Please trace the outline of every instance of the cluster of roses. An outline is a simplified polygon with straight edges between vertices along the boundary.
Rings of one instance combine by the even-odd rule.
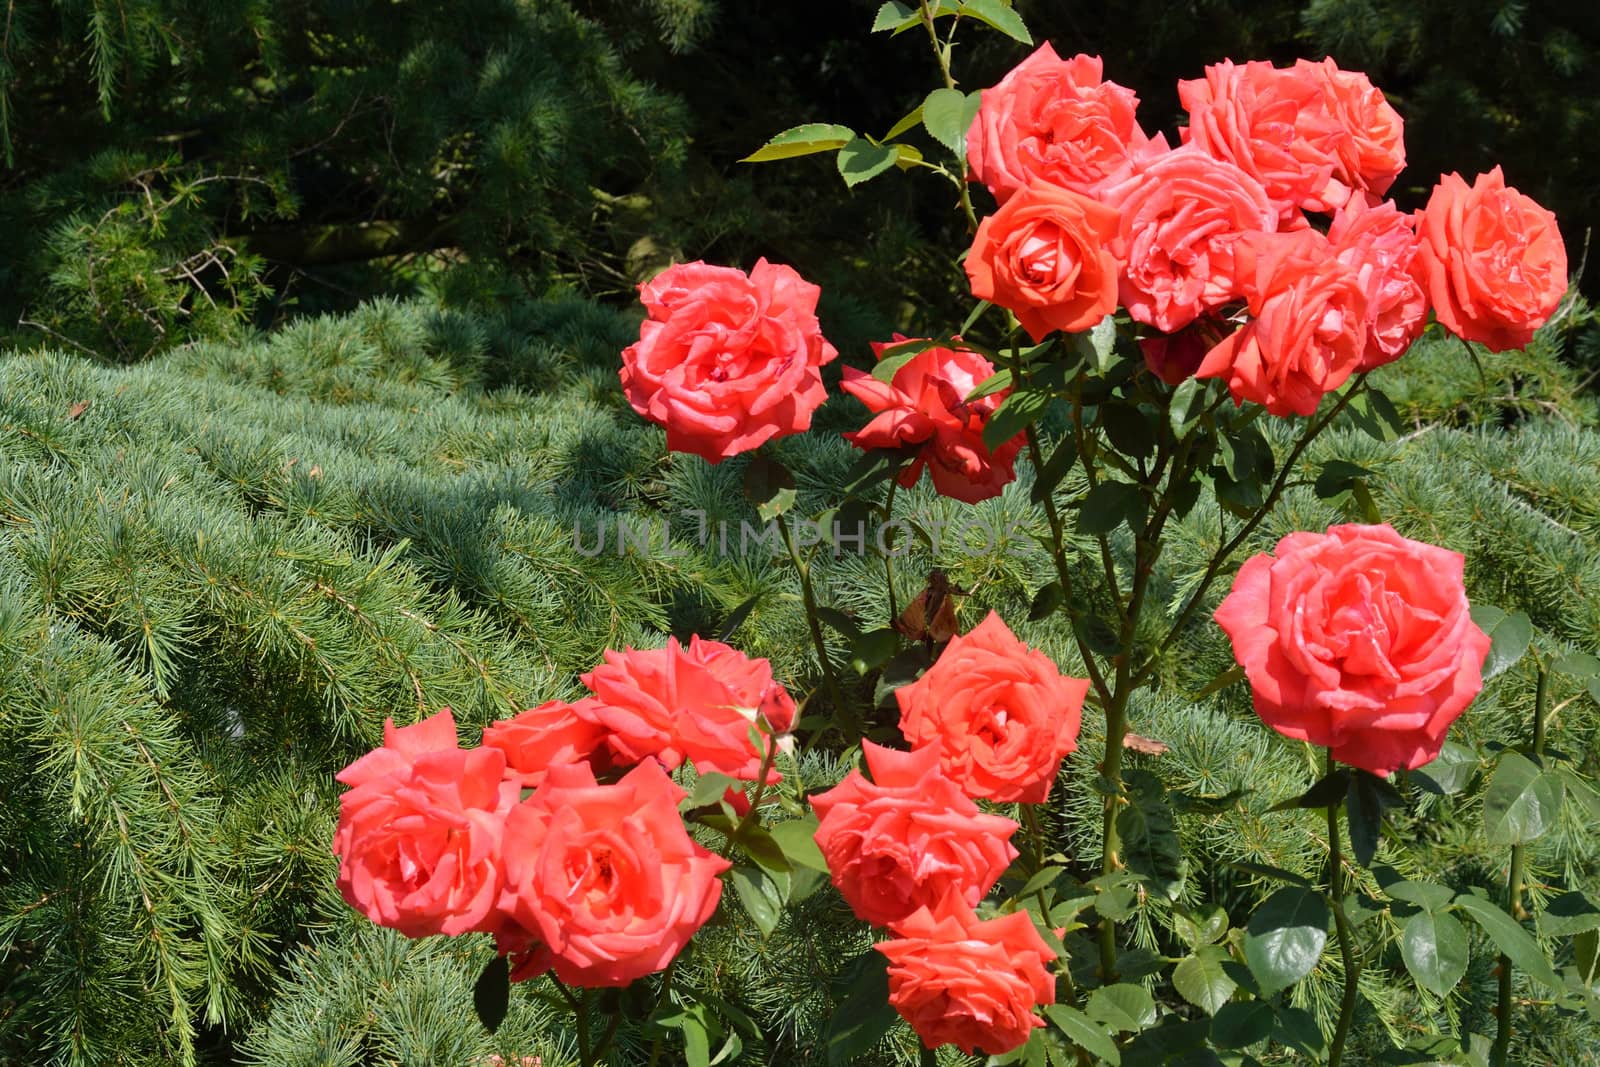
[[[983,95],[967,138],[972,179],[988,187],[1000,207],[981,222],[965,265],[974,295],[1007,308],[1033,339],[1086,330],[1121,305],[1145,333],[1140,342],[1151,371],[1174,386],[1190,376],[1225,379],[1236,402],[1258,402],[1274,415],[1307,414],[1352,375],[1396,360],[1426,327],[1430,310],[1453,333],[1497,351],[1524,346],[1553,312],[1566,287],[1566,253],[1552,213],[1505,184],[1498,166],[1469,185],[1455,173],[1442,178],[1422,211],[1407,215],[1383,197],[1405,163],[1401,118],[1363,75],[1323,62],[1216,64],[1178,88],[1190,120],[1176,149],[1138,127],[1134,92],[1103,78],[1100,58],[1080,55],[1064,62],[1046,43]],[[623,385],[634,410],[667,428],[668,446],[715,462],[809,427],[812,412],[826,399],[819,368],[838,354],[816,328],[817,290],[789,268],[762,261],[750,273],[698,263],[675,266],[641,288],[650,319],[624,356]],[[967,399],[996,369],[985,356],[956,345],[921,351],[884,381],[846,367],[842,386],[871,409],[875,418],[847,438],[863,449],[913,449],[917,457],[899,476],[910,487],[927,467],[938,493],[970,502],[993,497],[1012,479],[1020,435],[991,450],[982,441],[982,428],[1009,391]]]
[[[971,632],[953,637],[932,666],[915,683],[896,689],[901,730],[913,751],[904,753],[861,742],[871,780],[854,770],[836,788],[809,798],[820,821],[815,837],[834,883],[857,917],[894,935],[874,946],[889,959],[889,1001],[930,1048],[953,1042],[965,1051],[1007,1052],[1025,1043],[1032,1028],[1044,1024],[1032,1009],[1054,1002],[1055,979],[1046,965],[1057,958],[1023,909],[982,921],[974,910],[1018,854],[1008,841],[1019,825],[1010,819],[980,811],[974,799],[1043,804],[1054,782],[1062,759],[1075,748],[1088,681],[1062,676],[1047,656],[1022,644],[993,612]]]
[[[1234,399],[1262,404],[1273,415],[1307,414],[1352,375],[1398,359],[1425,328],[1430,309],[1451,332],[1497,350],[1522,347],[1553,312],[1567,285],[1565,249],[1552,213],[1506,185],[1498,167],[1469,186],[1456,174],[1441,179],[1422,212],[1409,216],[1383,197],[1405,163],[1401,118],[1362,73],[1340,70],[1331,59],[1279,68],[1265,62],[1215,64],[1200,79],[1179,82],[1179,97],[1190,118],[1177,149],[1139,129],[1133,92],[1103,78],[1100,59],[1081,55],[1063,62],[1047,43],[984,94],[968,136],[971,169],[1001,206],[981,224],[965,266],[975,295],[1009,308],[1036,342],[1053,331],[1081,332],[1123,304],[1132,320],[1156,332],[1143,341],[1147,364],[1170,385],[1192,376],[1225,379]]]
[[[728,861],[692,841],[678,811],[685,792],[665,773],[685,763],[750,782],[760,775],[764,757],[751,734],[757,721],[775,745],[792,727],[796,706],[763,659],[750,659],[728,645],[694,637],[686,649],[673,639],[662,649],[613,652],[582,680],[594,695],[574,702],[551,701],[485,728],[481,747],[461,749],[449,709],[405,728],[386,721],[383,746],[357,760],[336,776],[347,785],[333,847],[341,862],[338,885],[348,903],[374,921],[413,937],[489,932],[515,964],[513,978],[528,979],[552,969],[565,982],[582,986],[619,986],[664,967],[716,909]],[[728,798],[737,810],[749,800],[731,788]]]

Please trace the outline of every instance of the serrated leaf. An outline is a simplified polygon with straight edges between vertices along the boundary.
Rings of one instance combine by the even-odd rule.
[[[1212,1042],[1223,1049],[1240,1049],[1259,1043],[1270,1036],[1277,1017],[1271,1005],[1262,1001],[1242,1001],[1224,1005],[1214,1016],[1210,1030]]]
[[[878,10],[870,32],[878,32],[895,31],[920,21],[920,12],[916,6],[899,0],[888,0]]]
[[[919,105],[900,119],[884,136],[880,141],[885,143],[892,141],[897,137],[919,124],[923,117],[923,107]]]
[[[1008,369],[1001,369],[980,383],[963,399],[967,403],[1010,389],[1012,385],[1012,372]]]
[[[1483,677],[1486,681],[1502,673],[1517,662],[1527,650],[1533,635],[1532,622],[1525,613],[1519,612],[1509,614],[1492,605],[1472,605],[1471,619],[1491,640],[1491,645],[1483,666]]]
[[[1183,380],[1174,390],[1169,401],[1168,414],[1169,424],[1175,437],[1181,439],[1198,419],[1204,408],[1202,397],[1207,383],[1192,377]]]
[[[983,429],[982,442],[990,452],[994,452],[1039,419],[1052,401],[1053,395],[1049,391],[1026,386],[1014,390],[990,416]]]
[[[1479,762],[1477,753],[1465,746],[1447,740],[1435,759],[1410,773],[1412,780],[1440,795],[1455,795],[1464,790],[1478,768]]]
[[[1189,914],[1175,910],[1171,917],[1174,933],[1192,948],[1217,942],[1229,928],[1229,919],[1226,911],[1219,906],[1211,905],[1206,911]]]
[[[686,811],[709,806],[718,803],[730,787],[743,785],[737,780],[727,775],[716,772],[706,772],[699,777],[690,793],[681,806]]]
[[[967,144],[966,137],[979,108],[980,93],[965,93],[953,88],[935,89],[926,97],[922,106],[923,125],[934,139],[947,148],[961,161],[966,161]]]
[[[1486,839],[1491,845],[1513,845],[1535,840],[1555,824],[1563,799],[1562,781],[1558,776],[1544,770],[1516,751],[1502,753],[1484,795],[1483,810]]]
[[[1440,997],[1446,996],[1461,980],[1468,966],[1468,937],[1460,922],[1447,912],[1421,911],[1407,919],[1402,932],[1401,953],[1407,969],[1420,985]]]
[[[1066,600],[1059,581],[1053,581],[1040,588],[1031,601],[1028,616],[1028,621],[1038,621],[1045,618],[1055,611]]]
[[[842,974],[844,978],[844,993],[834,998],[836,1006],[826,1025],[824,1037],[829,1065],[841,1065],[855,1063],[879,1043],[900,1017],[888,1001],[887,959],[879,952],[869,949],[847,964]]]
[[[786,512],[793,504],[796,498],[795,481],[793,475],[781,464],[764,456],[758,455],[751,460],[744,473],[743,486],[747,498],[756,505],[758,515],[765,521],[771,521]]]
[[[811,123],[790,128],[774,136],[760,149],[739,161],[747,163],[767,162],[838,150],[856,138],[854,131],[839,124]]]
[[[1153,890],[1171,901],[1177,899],[1183,885],[1185,864],[1172,811],[1165,798],[1165,790],[1158,778],[1149,772],[1130,770],[1125,777],[1130,801],[1121,807],[1116,816],[1116,823],[1122,842],[1121,857],[1129,870],[1139,875]]]
[[[769,832],[792,865],[826,873],[828,869],[826,862],[814,838],[818,825],[818,820],[814,814],[808,814],[798,818],[773,825]]]
[[[1174,988],[1188,1002],[1213,1015],[1228,1001],[1237,987],[1236,983],[1228,974],[1222,964],[1229,959],[1226,948],[1216,945],[1205,945],[1178,962],[1172,977]]]
[[[1560,983],[1542,947],[1520,924],[1500,908],[1485,898],[1469,894],[1460,894],[1455,901],[1455,906],[1469,915],[1518,969],[1551,988],[1560,988]]]
[[[977,19],[1025,45],[1033,45],[1033,39],[1022,18],[1010,7],[1009,0],[963,0],[960,6],[961,14]]]
[[[1121,1065],[1121,1054],[1112,1038],[1097,1024],[1081,1011],[1066,1005],[1054,1004],[1045,1006],[1044,1011],[1049,1020],[1058,1028],[1071,1044],[1112,1065]]]
[[[1136,407],[1125,404],[1113,404],[1102,407],[1101,423],[1112,446],[1124,455],[1134,459],[1148,458],[1155,451],[1155,431],[1149,419]]]
[[[1570,891],[1553,899],[1537,917],[1537,924],[1542,934],[1549,937],[1570,936],[1589,930],[1600,929],[1600,909],[1581,892]]]
[[[490,1034],[495,1033],[503,1021],[508,1011],[510,993],[509,964],[507,956],[496,956],[485,967],[474,984],[473,993],[474,1009],[481,1023]]]
[[[1131,529],[1143,526],[1146,507],[1145,499],[1139,487],[1130,483],[1114,481],[1102,481],[1091,489],[1082,501],[1076,525],[1078,532],[1091,535],[1107,534],[1125,521]]]
[[[1314,483],[1314,493],[1320,499],[1330,499],[1349,489],[1361,479],[1371,476],[1373,472],[1362,466],[1342,460],[1332,460],[1324,464]]]
[[[1076,461],[1077,455],[1076,444],[1071,435],[1063,435],[1042,467],[1036,472],[1034,482],[1030,491],[1030,500],[1035,504],[1041,503],[1047,494],[1052,493]]]
[[[1343,801],[1347,793],[1348,782],[1351,771],[1347,768],[1339,767],[1325,775],[1301,794],[1272,805],[1267,811],[1272,812],[1301,809],[1325,809]]]
[[[896,146],[878,145],[857,136],[840,148],[836,161],[837,169],[849,187],[853,187],[886,171],[895,165],[898,155]]]
[[[1403,797],[1385,780],[1360,769],[1352,769],[1345,801],[1347,820],[1352,852],[1361,866],[1369,868],[1375,856],[1385,813],[1388,809],[1403,806]]]
[[[762,594],[758,593],[748,598],[737,607],[724,621],[718,633],[718,640],[726,643],[738,629],[762,599]]]
[[[1428,882],[1398,881],[1384,887],[1384,893],[1393,899],[1414,904],[1431,911],[1435,911],[1447,906],[1454,897],[1454,891],[1444,886]]]
[[[1250,969],[1266,992],[1287,988],[1305,977],[1316,965],[1326,944],[1330,913],[1322,895],[1311,890],[1296,886],[1276,890],[1252,915],[1247,925],[1244,946],[1245,957]]]
[[[1118,1032],[1138,1032],[1156,1024],[1158,1016],[1154,999],[1142,986],[1129,983],[1120,983],[1095,989],[1090,995],[1084,1010],[1090,1018]]]
[[[729,873],[729,877],[745,910],[764,936],[770,936],[782,917],[783,896],[776,881],[768,872],[757,867],[737,865]]]

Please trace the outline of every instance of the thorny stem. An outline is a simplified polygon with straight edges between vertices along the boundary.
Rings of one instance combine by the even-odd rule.
[[[892,531],[894,499],[898,483],[898,477],[891,477],[884,507],[884,523],[881,529],[887,541],[888,546],[883,553],[886,585],[888,594],[889,610],[889,621],[892,626],[899,617],[894,582],[893,559],[893,535]]]
[[[1329,1055],[1328,1067],[1339,1067],[1352,1022],[1356,1005],[1361,964],[1356,954],[1351,928],[1344,906],[1344,879],[1339,828],[1338,803],[1328,805],[1326,810],[1330,852],[1328,881],[1337,937],[1344,973],[1344,983],[1339,1016]],[[1327,771],[1331,774],[1336,767],[1330,750],[1327,761]]]
[[[1507,1064],[1513,1030],[1512,1005],[1513,980],[1512,961],[1503,953],[1498,960],[1497,1034],[1491,1051],[1491,1063],[1496,1067],[1503,1067]],[[1508,910],[1513,918],[1520,923],[1528,917],[1523,905],[1525,851],[1523,844],[1519,843],[1512,847],[1507,883]],[[1541,665],[1537,674],[1534,725],[1531,754],[1536,761],[1540,756],[1544,746],[1548,697],[1548,671]]]

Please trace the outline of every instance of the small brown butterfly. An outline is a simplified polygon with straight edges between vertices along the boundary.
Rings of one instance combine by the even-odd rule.
[[[930,646],[943,645],[960,632],[953,597],[968,595],[968,591],[952,586],[945,571],[937,569],[930,570],[925,588],[909,603],[893,624],[894,629],[909,638],[923,641]]]

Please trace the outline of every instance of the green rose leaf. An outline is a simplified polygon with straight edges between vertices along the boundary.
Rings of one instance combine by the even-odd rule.
[[[967,156],[967,134],[978,111],[980,96],[979,92],[965,93],[949,87],[931,91],[922,106],[922,121],[929,134],[964,163]]]
[[[1045,1014],[1073,1045],[1084,1050],[1106,1064],[1121,1065],[1120,1052],[1110,1035],[1099,1025],[1082,1012],[1067,1005],[1053,1004],[1044,1007]]]
[[[854,1063],[876,1046],[900,1018],[888,1001],[887,959],[879,952],[869,948],[845,966],[839,983],[844,989],[835,989],[837,1007],[827,1024],[824,1034],[829,1066]]]
[[[1524,612],[1509,613],[1491,605],[1474,605],[1471,609],[1471,619],[1491,640],[1491,645],[1483,666],[1483,678],[1488,680],[1502,673],[1517,662],[1527,650],[1533,635],[1532,622]]]
[[[772,875],[758,867],[737,865],[728,874],[733,883],[741,904],[764,936],[770,936],[781,918],[785,893]]]
[[[839,150],[857,137],[851,129],[837,124],[810,123],[788,129],[774,136],[760,149],[739,161],[749,163],[775,161],[807,155]]]
[[[1262,1001],[1242,1001],[1224,1005],[1215,1015],[1212,1021],[1211,1034],[1212,1041],[1220,1048],[1229,1049],[1244,1048],[1264,1040],[1271,1034],[1276,1016],[1271,1005]]]
[[[1484,822],[1488,842],[1493,845],[1516,845],[1535,840],[1555,824],[1564,796],[1562,781],[1558,776],[1542,769],[1520,753],[1508,750],[1502,754],[1484,796]]]
[[[1520,924],[1500,908],[1485,898],[1470,894],[1462,894],[1455,899],[1455,906],[1472,918],[1516,967],[1547,986],[1560,989],[1560,983],[1542,947]]]
[[[1468,939],[1464,926],[1448,912],[1421,911],[1406,920],[1401,937],[1401,953],[1407,969],[1420,985],[1440,997],[1446,996],[1461,980],[1468,966]]]
[[[1036,422],[1048,407],[1054,395],[1047,390],[1025,385],[1014,390],[991,415],[984,427],[982,437],[983,445],[992,452]]]
[[[1119,1032],[1137,1032],[1154,1025],[1159,1017],[1152,995],[1139,985],[1128,983],[1119,983],[1096,989],[1090,994],[1085,1010],[1089,1017]]]
[[[1218,945],[1203,945],[1177,964],[1172,976],[1174,987],[1181,996],[1190,1003],[1213,1015],[1227,1004],[1238,984],[1229,976],[1222,964],[1230,958],[1226,949]]]
[[[1257,909],[1248,922],[1244,946],[1246,961],[1266,993],[1285,988],[1305,977],[1316,965],[1326,944],[1330,914],[1326,903],[1319,893],[1297,886],[1291,886],[1276,891]]]
[[[898,147],[890,145],[879,145],[857,136],[840,148],[837,157],[837,168],[848,186],[853,187],[883,173],[895,165],[900,157]]]
[[[1022,18],[1011,8],[1009,0],[964,0],[960,5],[961,14],[978,20],[1001,32],[1025,45],[1033,45],[1033,39]]]
[[[814,838],[819,823],[815,814],[809,813],[798,818],[776,824],[770,828],[769,833],[776,842],[791,865],[827,873],[828,869],[824,858]]]
[[[510,991],[508,956],[496,956],[485,967],[474,984],[473,1001],[475,1011],[481,1023],[490,1034],[495,1033],[503,1021],[508,1011]]]

